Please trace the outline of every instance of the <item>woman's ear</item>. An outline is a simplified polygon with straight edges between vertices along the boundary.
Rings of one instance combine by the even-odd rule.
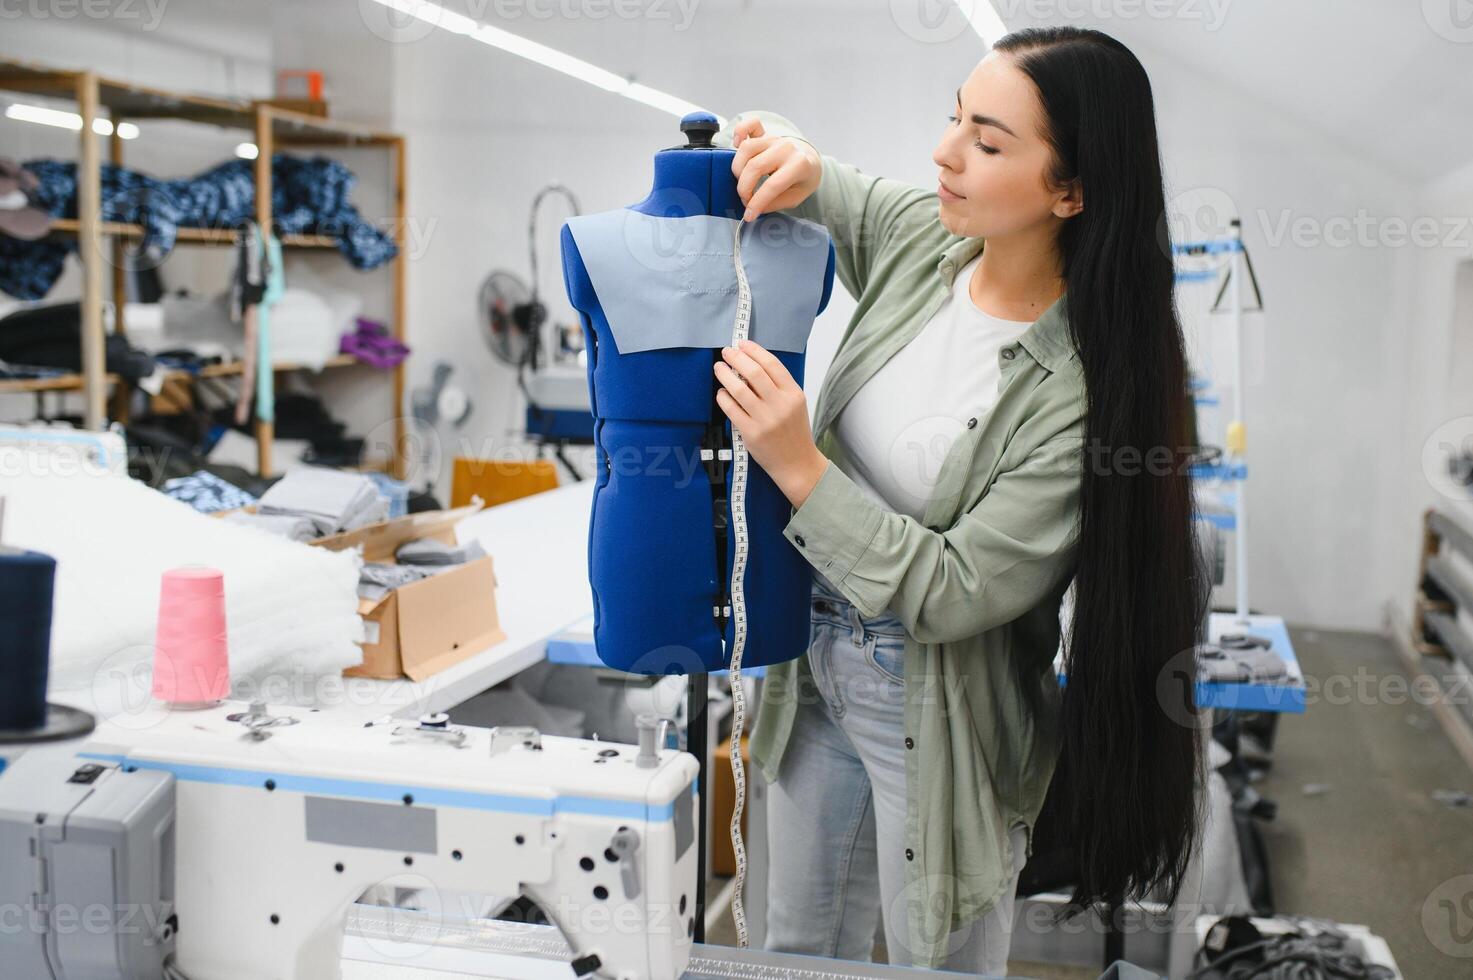
[[[1061,218],[1070,218],[1081,212],[1084,209],[1082,183],[1077,179],[1070,183],[1069,187],[1061,195],[1052,209],[1052,213]]]

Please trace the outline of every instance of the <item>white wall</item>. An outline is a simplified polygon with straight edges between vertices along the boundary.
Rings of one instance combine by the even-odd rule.
[[[1184,220],[1202,203],[1223,225],[1234,212],[1243,219],[1244,236],[1264,297],[1265,313],[1245,317],[1245,406],[1250,474],[1248,485],[1251,606],[1304,625],[1358,629],[1379,628],[1385,595],[1406,582],[1387,567],[1373,529],[1389,505],[1379,477],[1397,433],[1395,414],[1408,381],[1399,373],[1413,259],[1405,248],[1335,244],[1359,210],[1374,215],[1410,215],[1415,187],[1276,105],[1267,104],[1201,77],[1199,70],[1160,52],[1137,49],[1152,78],[1171,200]],[[1178,293],[1182,318],[1193,336],[1196,366],[1216,383],[1224,406],[1231,404],[1232,383],[1226,351],[1229,317],[1205,315],[1215,290],[1186,286]],[[1230,412],[1203,412],[1202,439],[1220,443]],[[1227,588],[1220,590],[1219,601],[1233,601],[1231,560]]]
[[[1412,609],[1423,510],[1435,506],[1473,523],[1473,495],[1450,484],[1443,467],[1448,445],[1473,451],[1473,298],[1469,282],[1473,258],[1473,164],[1424,185],[1416,198],[1417,213],[1435,220],[1452,242],[1413,250],[1415,281],[1405,320],[1396,336],[1399,354],[1396,366],[1404,395],[1393,415],[1397,428],[1382,480],[1390,506],[1378,523],[1381,550],[1391,576],[1390,604],[1405,621]]]

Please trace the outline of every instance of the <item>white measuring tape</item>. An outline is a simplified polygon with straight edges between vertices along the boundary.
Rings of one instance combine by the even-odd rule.
[[[742,749],[742,736],[745,723],[745,692],[742,684],[741,667],[747,631],[744,579],[749,541],[745,505],[748,463],[748,453],[739,430],[732,425],[732,483],[730,495],[734,553],[730,585],[733,634],[728,666],[733,702],[731,765],[734,783],[735,799],[730,828],[736,867],[736,877],[732,902],[732,912],[740,948],[749,946],[743,896],[747,861],[741,825],[746,795],[746,786]],[[741,233],[746,221],[738,220],[734,228],[733,257],[738,289],[738,297],[732,343],[735,348],[749,334],[751,314],[751,292],[741,257]]]

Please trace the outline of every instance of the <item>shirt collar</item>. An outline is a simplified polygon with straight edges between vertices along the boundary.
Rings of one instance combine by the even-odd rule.
[[[1068,296],[1065,292],[1020,336],[1019,342],[1040,364],[1050,371],[1057,373],[1072,359],[1077,359],[1077,354],[1070,334],[1065,301]],[[938,263],[939,273],[948,290],[953,284],[957,273],[983,250],[984,237],[960,238],[944,251]]]

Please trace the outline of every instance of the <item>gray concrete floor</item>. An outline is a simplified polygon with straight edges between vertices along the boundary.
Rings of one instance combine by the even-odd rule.
[[[1278,819],[1263,826],[1278,911],[1364,924],[1387,940],[1407,980],[1473,977],[1473,959],[1453,957],[1437,949],[1422,926],[1423,907],[1437,887],[1457,876],[1473,874],[1473,808],[1452,809],[1431,797],[1436,789],[1473,791],[1473,776],[1430,712],[1407,693],[1401,662],[1387,639],[1369,634],[1293,630],[1295,649],[1307,676],[1317,680],[1322,694],[1303,716],[1281,719],[1272,772],[1258,788],[1280,805]],[[1305,795],[1305,784],[1326,784],[1329,789],[1318,795]],[[1373,696],[1364,699],[1354,693],[1361,687]]]
[[[1432,799],[1434,789],[1473,791],[1473,777],[1431,714],[1408,694],[1401,663],[1387,640],[1371,634],[1291,630],[1297,654],[1315,692],[1305,714],[1281,718],[1271,772],[1258,789],[1279,804],[1277,820],[1263,825],[1278,911],[1365,925],[1388,941],[1406,980],[1436,980],[1473,977],[1473,959],[1450,956],[1436,948],[1421,924],[1423,907],[1437,887],[1460,875],[1473,874],[1473,809],[1452,809]],[[1013,961],[1009,973],[1038,980],[1093,980],[1096,970]],[[728,918],[708,935],[709,942],[731,944],[736,939]],[[1305,794],[1305,785],[1325,787],[1320,793]]]

